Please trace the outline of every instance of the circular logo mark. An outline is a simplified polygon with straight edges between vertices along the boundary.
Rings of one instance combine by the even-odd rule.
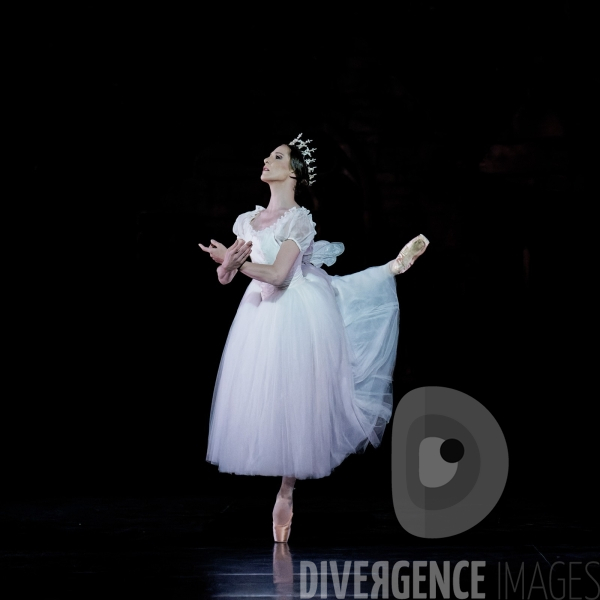
[[[415,536],[426,538],[439,538],[448,537],[464,532],[479,523],[495,506],[502,494],[508,474],[508,450],[504,436],[497,422],[488,410],[473,398],[457,390],[443,387],[423,387],[411,391],[402,398],[394,414],[392,433],[392,490],[395,513],[402,527]]]

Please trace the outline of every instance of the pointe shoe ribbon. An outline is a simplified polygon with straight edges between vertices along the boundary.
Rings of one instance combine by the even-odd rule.
[[[418,257],[424,253],[430,241],[423,235],[419,234],[404,246],[400,252],[397,258],[389,263],[390,269],[394,275],[397,275],[403,273],[409,269]]]
[[[293,512],[292,513],[289,520],[285,525],[277,525],[273,522],[273,533],[275,542],[287,542],[289,538],[291,527]]]

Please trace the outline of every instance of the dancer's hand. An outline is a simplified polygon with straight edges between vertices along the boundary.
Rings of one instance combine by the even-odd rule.
[[[210,242],[210,246],[206,248],[203,244],[198,244],[201,249],[205,252],[209,253],[212,259],[219,264],[222,264],[224,259],[227,248],[222,244],[215,240],[211,239]]]
[[[235,271],[246,261],[252,250],[252,241],[246,242],[242,239],[238,239],[231,247],[226,250],[222,265],[223,270],[228,271]]]

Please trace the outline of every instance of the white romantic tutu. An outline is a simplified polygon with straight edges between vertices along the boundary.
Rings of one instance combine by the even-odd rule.
[[[251,279],[231,327],[218,372],[210,418],[207,461],[219,466],[219,471],[247,475],[293,476],[300,479],[325,477],[350,454],[364,451],[369,444],[379,445],[392,412],[392,375],[396,357],[399,312],[395,280],[387,264],[347,276],[331,276],[322,269],[309,263],[315,247],[310,236],[300,240],[290,237],[289,231],[282,237],[295,240],[303,251],[286,285],[278,288]],[[253,238],[253,260],[270,263],[267,237],[273,238],[281,223],[269,231],[256,232],[248,226],[254,212],[245,214],[247,225],[241,226],[237,220],[234,229],[240,238]],[[296,222],[303,216],[294,215]]]

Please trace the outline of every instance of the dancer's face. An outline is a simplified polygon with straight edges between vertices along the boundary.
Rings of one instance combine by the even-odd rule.
[[[261,177],[262,180],[268,183],[287,180],[294,175],[290,162],[290,150],[288,146],[284,144],[277,147],[268,157],[264,159],[264,165]]]

